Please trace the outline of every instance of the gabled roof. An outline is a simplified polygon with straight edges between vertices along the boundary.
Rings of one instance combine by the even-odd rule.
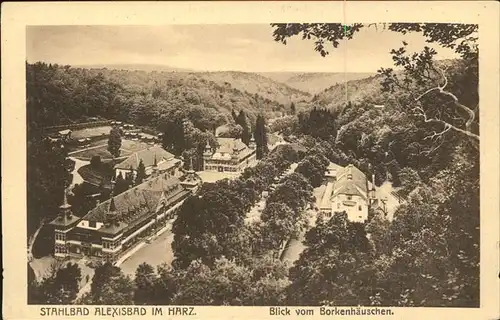
[[[248,148],[240,139],[230,138],[217,138],[217,142],[220,146],[216,149],[216,153],[224,153],[233,154],[233,150],[237,150],[241,152],[242,151]]]
[[[366,186],[367,180],[365,174],[353,165],[348,165],[342,170],[337,173],[337,181],[334,189],[339,189],[341,186],[353,184],[360,189],[365,193],[367,192],[367,184]],[[349,181],[349,174],[352,177]]]
[[[152,146],[152,147],[142,150],[131,155],[126,159],[122,162],[114,166],[115,169],[120,169],[127,170],[131,168],[135,171],[139,165],[141,159],[145,167],[149,167],[153,165],[155,157],[159,163],[162,159],[169,160],[174,158],[174,155],[165,150],[160,146]]]
[[[112,201],[116,210],[116,216],[117,220],[126,221],[129,225],[133,224],[132,221],[139,219],[143,216],[154,212],[163,193],[168,202],[174,201],[177,196],[187,191],[181,186],[179,179],[166,174],[162,174],[157,177],[146,181],[139,185],[120,194],[115,196],[110,200],[103,202],[86,214],[83,218],[84,220],[103,222],[106,220],[106,214],[109,210]]]
[[[339,194],[352,195],[359,196],[366,199],[365,195],[353,184],[348,184],[344,185],[334,191],[332,196],[334,196],[334,197]]]
[[[340,169],[340,167],[337,172],[337,179],[334,185],[333,190],[332,197],[335,197],[340,194],[349,195],[359,196],[366,199],[367,195],[367,181],[365,176],[366,175],[353,165],[349,165],[344,168]],[[333,165],[329,167],[333,169]]]

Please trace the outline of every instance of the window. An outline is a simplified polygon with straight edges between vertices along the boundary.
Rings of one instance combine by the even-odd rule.
[[[361,205],[359,205],[358,208],[359,211],[363,210],[362,209]]]
[[[347,200],[352,200],[352,196],[350,195],[348,195],[347,198]]]
[[[340,203],[337,203],[337,209],[340,209]]]
[[[89,227],[94,228],[96,228],[96,221],[89,221]]]

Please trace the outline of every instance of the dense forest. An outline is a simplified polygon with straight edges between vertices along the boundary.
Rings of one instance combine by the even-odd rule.
[[[405,45],[390,52],[399,70],[381,69],[378,76],[365,81],[371,83],[377,78],[379,86],[371,95],[351,101],[343,101],[335,108],[320,104],[286,117],[277,120],[271,127],[280,132],[289,140],[306,148],[306,152],[299,152],[289,145],[263,156],[257,166],[248,169],[237,179],[202,185],[199,195],[185,201],[173,226],[175,259],[171,266],[140,265],[134,278],[126,277],[119,268],[106,263],[96,269],[91,292],[75,303],[110,304],[262,305],[336,305],[479,307],[479,122],[477,26],[441,24],[389,24],[389,30],[395,32],[420,32],[430,41],[455,50],[461,58],[451,62],[435,62],[435,50],[426,47],[419,53],[408,53]],[[395,212],[393,221],[371,211],[367,224],[351,223],[344,212],[326,220],[320,213],[313,228],[307,226],[307,216],[314,201],[313,188],[321,184],[321,176],[329,161],[344,165],[352,162],[367,175],[375,174],[377,185],[387,180],[400,187],[404,201]],[[355,24],[347,31],[339,24],[273,24],[275,40],[286,43],[286,39],[297,35],[315,40],[315,49],[322,55],[328,54],[326,43],[337,47],[341,39],[355,37],[357,31],[367,26]],[[52,296],[50,303],[75,302],[75,287],[66,287],[60,279],[70,273],[79,275],[70,264],[61,272],[55,272],[46,280],[31,283],[31,302],[45,295]],[[305,249],[292,267],[275,256],[281,245],[291,237],[306,230]],[[260,196],[292,163],[299,163],[296,171],[282,179],[270,193],[260,221],[245,224],[245,217]],[[154,82],[150,84],[151,96],[141,88],[134,89],[138,99],[162,99],[170,89],[156,91]],[[243,123],[238,114],[229,108],[226,122]],[[61,113],[67,104],[51,105],[51,113]],[[136,108],[107,110],[123,112],[124,120]],[[121,81],[114,90],[123,90],[132,84]],[[253,103],[242,113],[251,117]],[[97,76],[105,81],[114,81],[112,77]],[[382,108],[373,107],[375,103],[384,104]],[[36,116],[42,118],[47,115],[42,112]],[[214,115],[209,121],[219,122]]]

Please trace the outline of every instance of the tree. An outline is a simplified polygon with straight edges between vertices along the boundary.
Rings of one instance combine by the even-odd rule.
[[[290,106],[290,110],[292,115],[295,115],[296,113],[296,108],[294,103],[292,102]]]
[[[280,203],[273,203],[266,204],[266,208],[262,211],[261,219],[264,224],[263,229],[263,243],[265,243],[268,250],[277,250],[289,239],[292,234],[296,233],[295,215],[291,208],[284,204]]]
[[[241,136],[242,142],[248,145],[251,138],[251,129],[247,116],[243,110],[241,110],[237,118],[237,119],[236,123],[242,127],[242,134]]]
[[[178,281],[179,286],[175,299],[174,297],[175,304],[182,305],[242,305],[249,300],[249,295],[252,285],[248,269],[238,265],[224,258],[216,260],[212,269],[198,261],[193,261]]]
[[[296,169],[296,172],[301,174],[308,179],[312,187],[319,187],[323,181],[324,175],[326,171],[329,161],[326,157],[321,154],[312,154],[303,159],[298,165]]]
[[[218,137],[237,138],[241,138],[241,136],[243,132],[243,128],[238,124],[228,124],[227,126],[227,130],[219,133]]]
[[[268,152],[268,148],[267,135],[265,121],[264,117],[262,115],[258,115],[256,122],[254,134],[254,136],[256,144],[256,157],[257,159],[261,159]]]
[[[420,177],[417,171],[411,168],[406,167],[406,168],[401,169],[399,173],[399,179],[401,182],[401,187],[402,187],[399,192],[403,197],[407,197],[410,193],[412,191],[417,187],[420,185],[421,181]]]
[[[347,221],[347,213],[338,213],[328,220],[318,218],[316,226],[307,232],[305,242],[306,248],[290,270],[290,278],[292,282],[287,292],[288,298],[287,304],[303,305],[370,305],[370,294],[377,289],[376,278],[376,271],[370,263],[369,247],[367,238],[362,225]]]
[[[94,168],[98,168],[101,164],[101,160],[100,156],[94,156],[91,158],[90,165]]]
[[[231,112],[232,117],[234,121],[237,121],[238,116],[237,115],[234,109],[232,109]]]
[[[155,289],[157,277],[152,266],[146,263],[141,263],[138,267],[135,274],[135,285],[134,300],[135,304],[141,305],[148,304],[154,304],[155,300],[156,300],[155,295],[156,294]]]
[[[385,266],[380,272],[381,282],[385,290],[381,294],[382,301],[386,304],[405,306],[479,306],[479,199],[478,158],[476,152],[465,145],[461,145],[455,150],[451,164],[448,168],[441,171],[425,185],[419,186],[409,194],[407,202],[396,211],[390,230],[392,249],[389,257],[381,257]]]
[[[142,183],[146,177],[146,172],[144,164],[142,160],[143,159],[141,159],[138,165],[135,180],[135,185],[138,185]]]
[[[125,179],[124,178],[122,173],[120,171],[120,174],[116,177],[115,184],[113,192],[114,195],[117,195],[122,193],[128,190],[129,186]]]
[[[108,150],[113,156],[114,157],[118,157],[120,154],[121,142],[122,144],[120,129],[116,127],[113,127],[110,132],[110,134],[108,140]]]
[[[187,199],[181,207],[178,215],[172,227],[174,235],[174,240],[172,246],[175,256],[174,265],[183,268],[187,267],[191,261],[198,259],[202,259],[203,263],[211,266],[215,260],[221,256],[224,252],[228,252],[230,247],[234,246],[234,241],[227,235],[236,235],[243,226],[245,213],[243,210],[244,206],[239,194],[230,189],[228,180],[222,180],[217,182],[215,186],[203,187],[199,192],[199,196],[194,196]],[[230,259],[239,257],[229,256],[225,256]]]
[[[198,260],[192,262],[187,269],[180,272],[176,278],[177,288],[174,303],[180,305],[217,305],[245,306],[252,305],[264,306],[276,305],[282,302],[285,295],[285,289],[289,283],[287,279],[287,268],[284,263],[266,257],[256,260],[251,266],[243,266],[225,258],[220,258],[215,261],[214,265],[210,268]]]
[[[86,298],[90,304],[103,305],[122,305],[133,304],[134,292],[134,288],[132,280],[127,276],[124,275],[119,267],[113,266],[109,261],[103,264],[98,266],[95,270],[91,285],[91,290],[88,297]]]
[[[286,177],[282,183],[277,185],[276,189],[270,194],[267,201],[270,203],[273,202],[282,203],[287,205],[295,212],[300,212],[304,210],[309,203],[313,200],[312,193],[313,189],[305,177],[297,173],[292,173]]]
[[[29,303],[36,304],[71,304],[76,297],[79,290],[79,283],[81,279],[81,271],[78,265],[70,262],[64,267],[56,268],[49,277],[37,283],[36,280],[29,285]]]
[[[186,148],[186,142],[184,124],[183,118],[179,115],[180,116],[174,116],[164,117],[161,119],[165,122],[161,126],[161,130],[163,133],[162,142],[163,148],[172,152],[176,155],[180,155]]]
[[[448,66],[434,62],[433,57],[437,51],[426,46],[422,52],[408,55],[406,49],[407,43],[403,41],[403,47],[391,51],[396,66],[404,68],[402,75],[396,75],[391,68],[386,69],[382,68],[378,72],[386,78],[382,84],[384,91],[393,93],[397,91],[399,96],[395,100],[402,110],[415,115],[420,119],[419,126],[425,126],[429,125],[438,130],[426,137],[435,141],[435,146],[426,151],[430,152],[441,145],[447,135],[453,132],[471,141],[473,147],[477,150],[479,142],[478,117],[478,96],[477,92],[478,49],[477,40],[478,25],[466,24],[422,23],[392,23],[383,26],[393,31],[405,34],[411,32],[421,32],[426,37],[428,42],[437,43],[444,47],[454,49],[461,57],[462,70],[458,75],[446,74],[445,70]],[[286,44],[288,38],[301,34],[303,39],[313,39],[315,43],[315,48],[323,57],[329,53],[324,44],[329,43],[336,49],[342,39],[350,39],[363,28],[372,26],[357,23],[348,28],[344,28],[341,24],[271,24],[274,28],[273,36],[275,40]],[[458,86],[451,82],[450,77],[459,80],[462,84]]]
[[[64,190],[69,184],[71,180],[71,174],[67,171],[65,161],[67,154],[65,147],[59,143],[44,139],[34,132],[32,137],[28,137],[27,148],[27,211],[28,233],[30,234],[34,232],[42,221],[48,221],[56,217],[59,211],[59,207],[63,200],[63,194]]]

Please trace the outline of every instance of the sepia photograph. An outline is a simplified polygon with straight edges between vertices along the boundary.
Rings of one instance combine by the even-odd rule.
[[[26,94],[27,110],[28,302],[33,304],[244,305],[436,306],[479,307],[479,121],[477,25],[437,23],[292,24],[137,26],[28,26],[27,31]]]
[[[27,308],[35,307],[37,317],[104,316],[203,316],[201,307],[263,307],[265,316],[402,316],[398,310],[430,308],[479,311],[498,297],[498,288],[487,294],[498,281],[498,220],[498,186],[484,185],[498,177],[498,149],[486,128],[498,126],[498,79],[483,81],[484,73],[499,75],[498,63],[487,65],[486,34],[477,19],[414,19],[356,18],[351,8],[352,19],[299,19],[295,16],[271,15],[252,21],[216,20],[127,22],[107,24],[82,20],[26,24],[21,42],[25,51],[17,60],[24,60],[21,103],[20,128],[7,137],[3,129],[2,150],[6,144],[23,150],[16,167],[25,173],[15,194],[21,206],[13,211],[21,218],[7,227],[17,235],[16,251],[22,255],[16,277],[25,284],[15,290]],[[484,98],[484,89],[497,96]]]

